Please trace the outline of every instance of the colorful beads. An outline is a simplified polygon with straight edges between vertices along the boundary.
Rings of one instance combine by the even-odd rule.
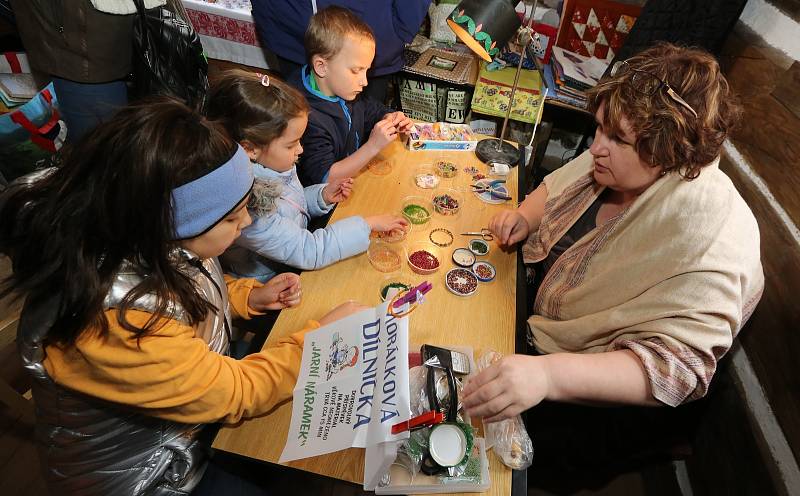
[[[436,187],[440,183],[440,178],[432,173],[420,173],[415,176],[415,183],[417,187],[424,189],[432,189]]]
[[[440,263],[437,257],[425,249],[412,252],[409,256],[409,261],[411,268],[418,272],[429,273],[439,268]]]
[[[448,194],[442,194],[434,197],[432,201],[435,210],[439,213],[443,215],[453,215],[458,212],[459,207],[459,203],[457,199]]]
[[[443,228],[438,228],[432,230],[429,234],[429,240],[434,244],[440,247],[446,247],[452,244],[454,240],[452,232],[447,229]]]
[[[435,171],[438,175],[444,178],[451,178],[455,177],[458,171],[457,167],[454,163],[446,161],[439,161],[434,164]]]
[[[427,209],[420,205],[414,204],[413,203],[405,206],[402,210],[403,215],[410,223],[415,224],[423,224],[427,222],[430,218],[430,213]]]
[[[449,290],[455,294],[461,296],[467,296],[472,294],[477,290],[478,280],[475,274],[466,269],[461,268],[457,268],[449,271],[446,275],[445,282]]]

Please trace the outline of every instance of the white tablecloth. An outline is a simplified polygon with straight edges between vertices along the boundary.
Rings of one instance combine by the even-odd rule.
[[[269,68],[264,52],[260,44],[250,10],[246,8],[229,8],[221,3],[210,3],[200,0],[182,0],[192,24],[200,36],[206,55],[210,58],[230,61],[254,67]]]

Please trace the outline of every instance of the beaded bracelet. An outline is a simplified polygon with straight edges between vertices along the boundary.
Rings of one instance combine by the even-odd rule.
[[[440,247],[445,247],[449,246],[453,243],[454,239],[453,233],[444,228],[437,228],[432,230],[429,234],[429,238],[432,243]],[[445,242],[438,242],[434,240],[434,234],[438,232],[443,233],[449,237],[449,240]]]

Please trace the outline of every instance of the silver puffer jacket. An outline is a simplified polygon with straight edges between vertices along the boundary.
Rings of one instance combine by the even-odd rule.
[[[204,426],[183,424],[148,416],[131,408],[107,402],[63,388],[52,380],[43,365],[45,351],[42,342],[55,318],[55,309],[58,302],[54,300],[33,308],[27,304],[23,310],[18,331],[18,345],[25,365],[35,378],[33,391],[37,417],[36,438],[51,494],[88,496],[97,495],[184,495],[190,493],[201,479],[207,462],[208,444],[199,439]],[[175,255],[182,270],[192,278],[206,299],[221,311],[210,313],[197,327],[197,335],[206,341],[213,352],[227,353],[229,346],[230,315],[226,287],[219,264],[216,259],[201,261],[187,250],[177,250]],[[138,284],[141,279],[128,264],[121,268],[104,302],[106,309],[118,307],[126,293]],[[137,300],[133,306],[137,310],[154,312],[155,297],[149,296]],[[172,304],[169,310],[170,317],[185,323],[189,321],[180,305]]]

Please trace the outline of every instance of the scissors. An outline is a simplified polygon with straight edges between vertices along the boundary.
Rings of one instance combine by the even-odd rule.
[[[481,228],[480,232],[469,232],[461,233],[461,235],[479,236],[485,241],[489,241],[493,240],[494,236],[488,228]]]
[[[474,184],[470,185],[475,193],[489,193],[492,197],[504,200],[511,200],[511,197],[497,189],[498,186],[505,183],[506,181],[502,179],[497,179],[499,180],[494,180],[488,183]]]

